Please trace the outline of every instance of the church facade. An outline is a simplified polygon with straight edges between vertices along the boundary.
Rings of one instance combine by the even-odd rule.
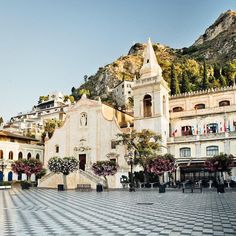
[[[127,152],[123,146],[118,145],[114,145],[117,133],[126,132],[130,132],[132,123],[135,130],[149,129],[161,135],[162,139],[161,143],[160,154],[171,153],[176,159],[177,167],[174,177],[174,181],[183,181],[188,179],[197,180],[205,179],[207,181],[211,178],[211,174],[204,169],[204,161],[208,158],[221,153],[233,154],[236,157],[236,86],[220,89],[189,93],[172,96],[169,95],[170,90],[166,82],[162,76],[162,70],[158,63],[150,39],[144,53],[144,60],[143,65],[140,71],[140,78],[135,80],[132,88],[134,101],[133,117],[116,110],[103,104],[99,101],[93,101],[83,96],[79,102],[68,111],[64,125],[60,128],[56,130],[52,138],[45,143],[45,166],[50,157],[55,156],[76,156],[80,162],[80,171],[69,176],[69,184],[71,188],[75,187],[77,183],[91,183],[94,188],[95,184],[102,180],[92,174],[91,168],[91,164],[99,160],[115,159],[119,166],[119,172],[114,176],[109,178],[109,186],[112,188],[122,188],[119,180],[122,175],[128,175],[129,167],[125,161],[124,157]],[[49,174],[43,178],[39,186],[42,187],[55,187],[58,182],[62,181],[58,175]],[[236,177],[236,168],[234,167],[231,174]],[[225,176],[227,180],[230,176]]]

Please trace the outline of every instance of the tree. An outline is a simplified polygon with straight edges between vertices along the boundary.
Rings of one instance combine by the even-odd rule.
[[[63,174],[63,180],[65,189],[67,189],[67,185],[66,176],[75,171],[78,170],[79,161],[74,157],[72,156],[70,157],[66,157],[62,158],[58,157],[53,157],[49,159],[48,163],[48,167],[50,171],[58,174],[61,173]]]
[[[13,172],[19,174],[26,174],[28,180],[30,181],[30,178],[32,174],[38,175],[42,170],[43,169],[43,165],[42,162],[37,159],[32,158],[28,160],[26,159],[22,159],[14,161],[11,166]]]
[[[224,154],[222,153],[213,157],[208,158],[205,162],[204,165],[210,172],[222,172],[220,173],[227,172],[229,175],[231,172],[231,168],[232,170],[234,160],[234,156],[230,154],[231,155]]]
[[[236,59],[235,59],[231,61],[226,64],[222,71],[222,75],[226,76],[228,84],[229,85],[234,85],[236,76]]]
[[[186,73],[184,70],[182,74],[181,89],[181,93],[191,92],[190,91],[190,85],[187,73]]]
[[[95,163],[93,163],[92,168],[93,172],[97,175],[99,176],[103,176],[105,180],[106,184],[105,188],[109,189],[108,188],[108,185],[107,176],[111,175],[112,176],[116,174],[118,169],[118,166],[115,161],[98,161]]]
[[[90,91],[86,89],[83,89],[79,90],[79,95],[81,95],[82,97],[83,94],[88,95],[90,95]]]
[[[179,84],[175,70],[174,64],[172,64],[171,66],[171,70],[170,79],[171,77],[170,85],[171,95],[179,94],[180,93]]]
[[[61,127],[63,122],[59,120],[55,119],[49,119],[45,121],[44,126],[44,132],[42,134],[42,139],[44,140],[46,136],[46,132],[47,133],[49,138],[51,138],[54,132],[56,127]]]
[[[156,156],[156,158],[152,160],[150,160],[147,167],[147,171],[151,173],[154,173],[160,176],[164,174],[165,172],[172,173],[175,169],[175,161],[174,157],[170,154],[165,154],[164,156],[160,155]]]
[[[3,123],[4,122],[2,117],[0,117],[0,127]]]
[[[222,153],[206,160],[204,164],[205,168],[208,169],[209,172],[214,172],[216,176],[216,180],[218,185],[217,188],[217,192],[224,192],[224,183],[223,172],[227,172],[230,176],[231,174],[231,170],[234,165],[234,156],[230,154],[231,155],[224,154]]]
[[[143,167],[144,173],[145,182],[147,182],[148,181],[147,176],[147,167],[150,160],[154,159],[160,147],[161,136],[150,130],[145,129],[140,132],[138,132],[134,130],[130,133],[127,133],[117,134],[118,139],[117,142],[126,146],[128,151],[133,153],[137,155],[134,156],[134,164],[138,164]]]
[[[203,77],[201,89],[204,90],[208,89],[209,87],[209,83],[208,79],[207,68],[206,62],[204,59],[203,70]]]

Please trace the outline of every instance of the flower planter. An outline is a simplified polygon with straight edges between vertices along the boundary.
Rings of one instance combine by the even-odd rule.
[[[31,185],[30,183],[26,182],[21,182],[21,186],[22,190],[29,189]]]
[[[58,191],[64,191],[64,185],[62,184],[58,184]]]

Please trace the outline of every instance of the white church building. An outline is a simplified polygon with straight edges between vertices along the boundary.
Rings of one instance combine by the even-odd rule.
[[[109,177],[109,188],[121,188],[120,179],[122,175],[128,176],[129,167],[124,158],[126,151],[124,147],[119,145],[114,145],[117,133],[126,132],[130,132],[131,127],[138,131],[145,129],[149,129],[161,135],[162,139],[160,154],[171,153],[176,159],[177,165],[177,169],[174,175],[175,181],[183,181],[189,179],[197,180],[204,179],[209,180],[211,174],[204,169],[204,161],[209,157],[222,153],[232,154],[236,157],[236,86],[220,89],[188,93],[174,96],[169,95],[170,90],[167,83],[162,76],[162,70],[158,63],[150,40],[149,39],[144,55],[144,60],[143,65],[140,71],[140,78],[134,81],[132,88],[134,100],[134,118],[128,115],[105,105],[98,101],[91,100],[83,96],[67,113],[64,125],[56,130],[52,138],[45,143],[45,166],[50,158],[54,156],[75,156],[80,162],[80,170],[68,176],[68,188],[75,188],[78,183],[90,183],[94,189],[98,182],[102,180],[93,174],[91,170],[92,163],[101,160],[115,159],[119,166],[119,171],[115,176]],[[39,187],[55,187],[63,180],[60,175],[50,173],[41,180]],[[231,175],[236,176],[236,168],[234,167]]]

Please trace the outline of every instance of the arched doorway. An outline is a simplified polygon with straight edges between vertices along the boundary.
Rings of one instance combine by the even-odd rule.
[[[13,179],[13,174],[11,170],[9,173],[8,171],[8,181],[12,181]]]
[[[17,180],[18,178],[18,180],[22,180],[22,173],[19,173],[18,176]]]
[[[3,180],[3,173],[4,172],[0,171],[0,182],[4,181]]]

